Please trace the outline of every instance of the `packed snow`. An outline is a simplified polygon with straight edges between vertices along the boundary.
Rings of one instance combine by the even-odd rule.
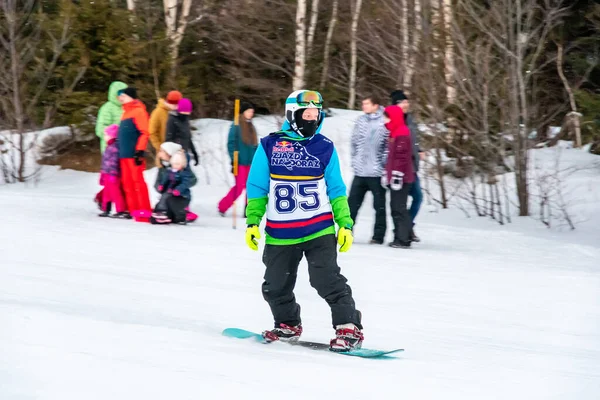
[[[231,181],[225,141],[230,122],[203,119],[194,124],[202,165],[195,168],[200,182],[193,190],[192,208],[200,218],[188,226],[155,226],[131,221],[100,219],[92,197],[99,188],[97,175],[45,166],[39,185],[1,185],[0,194],[0,400],[213,399],[471,399],[597,399],[600,393],[600,268],[599,173],[593,157],[574,149],[561,149],[561,162],[577,167],[570,176],[578,189],[572,200],[581,219],[576,231],[548,230],[532,219],[520,219],[504,227],[486,218],[466,218],[460,210],[442,210],[424,203],[416,229],[424,241],[409,251],[368,245],[373,221],[371,201],[368,197],[357,220],[355,246],[338,259],[363,315],[365,347],[379,349],[405,348],[393,361],[360,359],[279,344],[267,345],[223,337],[220,332],[229,326],[259,331],[273,326],[269,309],[261,294],[263,267],[260,253],[251,252],[244,244],[244,221],[240,216],[233,231],[231,216],[220,218],[215,206]],[[309,285],[305,263],[301,265],[296,292],[302,311],[305,339],[324,342],[333,336],[328,306]],[[357,113],[339,111],[326,120],[324,131],[338,146],[346,180],[350,183],[349,133]],[[260,136],[276,128],[280,121],[272,116],[255,120]],[[550,162],[559,150],[543,149],[534,154]],[[146,171],[147,184],[153,185],[156,170]]]

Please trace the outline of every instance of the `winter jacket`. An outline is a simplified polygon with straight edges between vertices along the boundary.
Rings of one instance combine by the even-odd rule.
[[[160,99],[157,106],[152,112],[150,116],[149,126],[150,138],[151,143],[155,150],[158,152],[160,148],[160,145],[166,141],[167,123],[170,109],[168,108],[164,99]]]
[[[139,100],[135,100],[123,105],[124,112],[120,123],[118,136],[119,142],[120,158],[134,158],[136,151],[145,151],[146,149],[149,137],[148,125],[149,119],[145,105]]]
[[[117,98],[118,94],[117,93],[118,91],[127,87],[127,84],[119,81],[110,83],[108,95],[108,101],[100,107],[97,118],[95,131],[100,140],[101,148],[101,152],[104,153],[107,145],[104,136],[104,132],[107,127],[113,124],[119,124],[123,113],[123,110],[121,105]]]
[[[315,135],[309,138],[301,137],[286,120],[281,131],[273,133],[261,140],[252,162],[247,184],[248,204],[246,210],[248,225],[259,225],[263,217],[267,215],[266,232],[266,243],[274,245],[291,245],[306,242],[327,235],[335,235],[336,231],[334,221],[338,226],[351,229],[353,225],[346,195],[346,187],[342,178],[338,154],[332,141],[320,134],[324,114]]]
[[[412,147],[410,131],[405,123],[404,114],[401,108],[397,106],[389,106],[384,110],[390,118],[390,122],[386,124],[386,128],[390,131],[386,169],[387,179],[390,183],[392,176],[392,171],[399,171],[404,174],[403,183],[412,183],[415,179],[415,173],[412,158]]]
[[[412,153],[413,167],[416,174],[419,169],[420,159],[420,155],[419,134],[419,130],[417,125],[414,121],[412,114],[408,113],[405,116],[405,121],[407,126],[409,127],[411,140],[412,149]]]
[[[351,142],[351,149],[352,165],[355,175],[359,177],[381,177],[385,166],[387,148],[388,134],[387,130],[384,125],[383,114],[383,108],[380,108],[377,112],[360,116],[356,122],[352,135]]]
[[[250,145],[245,144],[242,139],[242,135],[241,128],[239,125],[232,124],[229,131],[228,140],[228,150],[230,157],[233,163],[234,151],[238,151],[238,165],[246,166],[250,166],[251,164],[258,146]]]
[[[171,112],[168,117],[166,136],[166,140],[164,141],[180,144],[186,153],[191,152],[196,160],[198,157],[192,138],[191,130],[190,126],[189,115],[180,114],[175,112]]]
[[[118,142],[115,138],[108,141],[107,146],[102,156],[101,173],[113,176],[120,177],[119,149]]]
[[[162,189],[161,193],[166,193],[170,190],[173,191],[177,190],[180,194],[180,196],[191,200],[191,190],[193,175],[190,168],[188,166],[182,170],[178,171],[174,171],[168,167],[166,173],[164,173],[160,182],[160,185]]]

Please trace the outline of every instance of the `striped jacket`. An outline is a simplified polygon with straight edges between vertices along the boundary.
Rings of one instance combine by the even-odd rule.
[[[357,120],[352,134],[351,147],[352,166],[356,177],[381,177],[386,163],[388,132],[384,125],[383,114],[383,108],[381,108],[375,113],[362,115]]]

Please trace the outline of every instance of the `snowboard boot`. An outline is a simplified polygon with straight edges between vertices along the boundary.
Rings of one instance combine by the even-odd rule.
[[[410,241],[413,242],[420,242],[421,240],[415,233],[413,227],[410,232]]]
[[[410,249],[411,247],[411,242],[405,242],[394,240],[393,242],[389,244],[390,247],[395,248]]]
[[[364,337],[360,329],[352,323],[345,324],[336,326],[336,337],[330,341],[330,350],[336,352],[346,352],[361,348]]]
[[[298,341],[302,333],[302,328],[301,324],[294,326],[289,326],[284,324],[280,324],[279,326],[269,331],[264,331],[262,334],[263,338],[268,342],[278,341],[277,340],[293,342]]]
[[[120,219],[132,219],[132,217],[129,212],[119,212],[117,213],[112,215],[111,218]]]
[[[381,240],[371,239],[369,243],[370,244],[374,244],[381,245],[383,244],[383,240]]]

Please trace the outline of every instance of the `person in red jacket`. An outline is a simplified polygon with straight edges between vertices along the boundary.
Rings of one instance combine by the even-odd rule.
[[[409,129],[405,123],[404,114],[401,108],[396,106],[389,106],[385,109],[384,118],[386,127],[390,132],[388,144],[388,155],[385,172],[382,178],[382,186],[391,189],[390,207],[394,226],[394,240],[389,247],[400,248],[410,248],[411,243],[410,238],[412,223],[407,207],[408,194],[415,179],[415,173],[412,160],[412,146]]]
[[[144,211],[151,211],[148,189],[143,174],[145,167],[144,157],[149,137],[149,117],[145,106],[137,97],[137,92],[135,88],[129,87],[118,91],[118,98],[122,105],[124,110],[119,127],[118,139],[119,143],[119,154],[123,188],[129,212]]]

